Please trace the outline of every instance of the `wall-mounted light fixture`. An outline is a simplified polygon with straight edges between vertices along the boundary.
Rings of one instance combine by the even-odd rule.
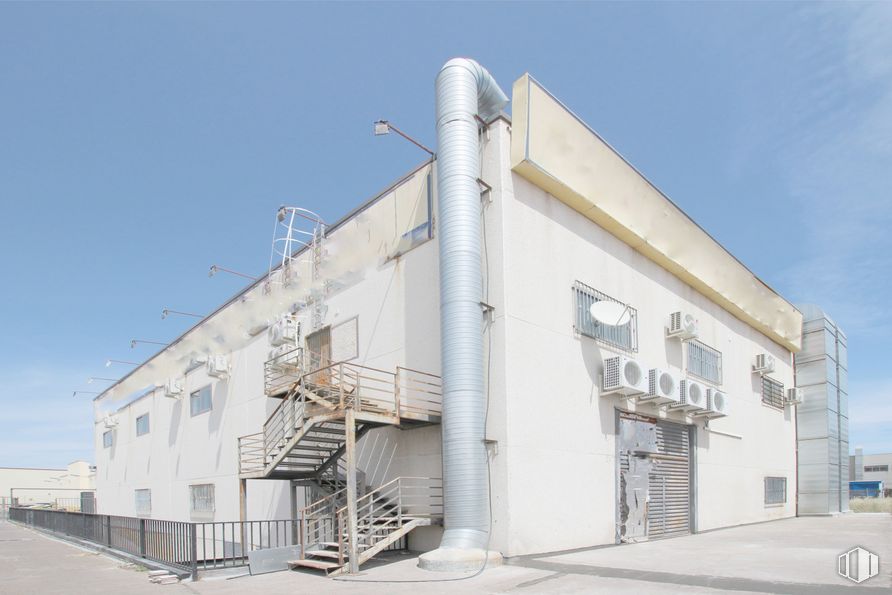
[[[432,158],[435,157],[435,153],[425,146],[399,129],[387,120],[379,120],[374,123],[374,135],[379,136],[386,135],[393,131],[424,151],[428,153]]]
[[[160,342],[148,340],[140,340],[134,339],[129,343],[132,350],[139,343],[159,345],[166,346],[169,344]]]
[[[140,365],[139,363],[122,360],[112,359],[107,359],[104,367],[110,367],[114,364],[121,364],[137,366]]]
[[[184,316],[188,316],[198,318],[204,318],[204,316],[197,314],[164,308],[161,314],[161,320],[165,319],[171,314]]]
[[[215,276],[218,272],[224,272],[256,281],[258,279],[256,277],[228,269],[215,264],[210,267],[209,271],[208,276],[211,277]]]

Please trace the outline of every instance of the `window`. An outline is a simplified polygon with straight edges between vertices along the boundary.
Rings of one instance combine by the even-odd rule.
[[[697,340],[692,340],[687,343],[687,364],[686,369],[691,374],[714,384],[722,385],[722,353]]]
[[[112,446],[113,442],[113,437],[112,430],[108,430],[103,433],[103,447],[108,448]]]
[[[137,489],[135,492],[135,509],[137,515],[149,515],[151,512],[151,489]]]
[[[765,477],[764,484],[764,501],[766,505],[775,504],[781,504],[786,503],[786,477]]]
[[[136,435],[141,436],[148,433],[150,428],[149,423],[149,414],[147,413],[136,418]]]
[[[864,466],[864,472],[889,472],[889,465],[874,465],[872,466]]]
[[[637,310],[576,280],[573,286],[573,291],[575,302],[575,319],[574,330],[579,334],[590,337],[600,342],[626,351],[637,352],[638,348],[637,323]],[[592,319],[589,310],[592,304],[600,301],[609,301],[621,304],[627,308],[630,314],[630,319],[627,324],[615,326],[601,324]]]
[[[190,485],[190,512],[194,514],[206,514],[213,513],[215,509],[215,486],[211,484]]]
[[[208,385],[190,394],[190,406],[191,416],[195,416],[211,410],[212,408],[211,387]]]
[[[784,384],[766,376],[762,376],[762,402],[768,405],[782,410],[784,407]]]

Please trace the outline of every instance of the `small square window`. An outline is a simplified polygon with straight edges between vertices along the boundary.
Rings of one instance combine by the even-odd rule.
[[[103,448],[110,448],[113,444],[113,435],[112,430],[108,430],[103,433]]]
[[[190,398],[190,408],[191,416],[195,416],[208,411],[212,410],[212,397],[211,388],[209,385],[191,393]]]
[[[135,492],[135,508],[137,516],[145,516],[151,514],[151,489],[137,489]]]
[[[215,510],[215,488],[214,484],[199,484],[197,485],[190,485],[190,513],[194,516],[204,517],[211,516]]]
[[[765,477],[764,486],[765,495],[764,496],[764,502],[766,505],[775,504],[781,504],[786,503],[787,498],[786,487],[786,477]]]
[[[141,436],[149,433],[150,428],[149,421],[149,414],[147,413],[136,418],[136,435]]]

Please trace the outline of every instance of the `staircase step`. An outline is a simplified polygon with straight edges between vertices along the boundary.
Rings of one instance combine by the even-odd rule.
[[[304,567],[322,570],[327,572],[334,569],[340,568],[341,564],[317,560],[304,559],[302,560],[287,561],[288,566],[293,569],[296,567]]]
[[[325,550],[308,550],[305,555],[309,556],[332,559],[336,560],[339,558],[339,554],[337,551]],[[347,559],[348,557],[347,553],[345,552],[344,558]]]

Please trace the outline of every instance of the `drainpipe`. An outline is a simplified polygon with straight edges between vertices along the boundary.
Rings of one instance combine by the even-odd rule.
[[[485,408],[482,299],[481,222],[479,136],[478,117],[484,121],[498,114],[509,101],[488,71],[473,60],[456,57],[445,64],[436,78],[438,217],[441,335],[441,369],[443,385],[443,412],[442,429],[445,531],[439,548],[422,556],[418,565],[431,570],[479,569],[486,560],[489,537],[488,473],[485,443]],[[491,554],[489,559],[491,564],[498,555]]]

